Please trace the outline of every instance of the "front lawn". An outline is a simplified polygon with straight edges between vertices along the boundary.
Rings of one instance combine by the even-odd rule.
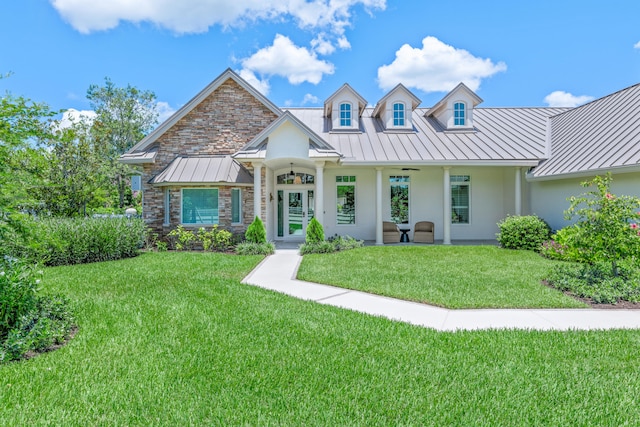
[[[79,332],[65,348],[29,360],[0,366],[0,425],[19,426],[153,425],[158,426],[193,425],[351,425],[374,426],[407,425],[441,426],[446,425],[492,426],[497,425],[635,425],[640,417],[639,331],[574,331],[570,332],[504,331],[440,332],[297,299],[239,283],[261,258],[205,253],[148,253],[136,258],[112,262],[46,269],[43,284],[48,291],[64,292],[76,303]]]
[[[493,246],[379,246],[367,247],[325,255],[308,255],[304,257],[298,272],[298,278],[302,280],[333,285],[372,293],[451,308],[566,308],[587,307],[583,303],[566,296],[561,292],[542,285],[541,281],[556,262],[546,259],[531,251],[501,249]]]

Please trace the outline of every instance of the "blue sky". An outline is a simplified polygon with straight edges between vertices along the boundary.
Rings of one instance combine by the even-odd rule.
[[[228,67],[240,73],[280,106],[318,106],[346,81],[373,106],[387,91],[400,81],[422,100],[422,106],[431,106],[462,80],[484,99],[482,106],[520,106],[577,105],[640,82],[640,2],[627,0],[613,2],[540,0],[533,2],[502,1],[316,0],[5,0],[0,7],[0,74],[12,73],[11,77],[0,80],[0,93],[7,91],[49,104],[54,109],[89,110],[85,95],[90,84],[102,84],[107,76],[120,86],[130,85],[154,91],[165,115],[181,107]]]

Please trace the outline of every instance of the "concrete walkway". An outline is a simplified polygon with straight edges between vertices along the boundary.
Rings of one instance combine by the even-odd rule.
[[[470,330],[506,328],[545,330],[575,330],[640,328],[640,310],[558,309],[470,309],[454,310],[437,307],[324,285],[302,281],[295,279],[298,267],[302,258],[296,249],[278,249],[275,254],[266,258],[244,279],[243,283],[272,290],[302,299],[379,316],[441,331]]]

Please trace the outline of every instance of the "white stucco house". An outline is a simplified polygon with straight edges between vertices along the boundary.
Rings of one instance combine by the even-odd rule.
[[[164,234],[179,224],[189,227],[218,225],[240,234],[257,215],[264,221],[270,241],[303,241],[308,222],[313,216],[321,222],[328,237],[337,233],[382,244],[382,221],[403,223],[411,240],[415,222],[428,220],[435,224],[435,240],[447,244],[460,240],[495,240],[498,221],[509,215],[538,214],[557,230],[566,224],[562,213],[568,206],[567,197],[584,191],[578,184],[594,175],[613,172],[615,192],[640,195],[640,85],[636,85],[576,108],[481,108],[482,99],[461,83],[432,107],[421,107],[419,98],[401,84],[371,105],[347,83],[326,99],[322,108],[279,108],[229,68],[172,116],[120,158],[122,162],[143,166],[143,215],[151,227]]]

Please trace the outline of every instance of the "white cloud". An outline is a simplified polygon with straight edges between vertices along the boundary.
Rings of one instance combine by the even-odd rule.
[[[640,41],[638,41],[634,46],[634,48],[639,49],[640,49]]]
[[[401,83],[408,87],[416,88],[425,92],[434,92],[449,91],[461,82],[465,83],[471,90],[476,91],[479,87],[482,79],[489,77],[499,72],[506,71],[507,67],[502,61],[495,64],[489,59],[484,59],[474,56],[466,50],[455,48],[442,42],[434,37],[430,36],[423,39],[421,48],[414,48],[407,44],[403,45],[396,53],[396,58],[391,64],[378,67],[378,82],[381,89],[388,90]]]
[[[290,83],[295,85],[305,82],[316,84],[320,82],[325,74],[333,74],[335,66],[327,61],[318,59],[315,53],[303,47],[296,46],[288,37],[277,34],[272,45],[261,49],[251,56],[240,61],[244,68],[239,72],[241,76],[263,93],[267,94],[269,89],[268,80],[270,76],[278,76],[286,78]]]
[[[318,104],[320,101],[318,97],[311,94],[305,94],[302,104],[302,105],[311,104]]]
[[[176,110],[171,107],[168,102],[159,101],[156,105],[156,110],[158,113],[158,122],[161,123],[163,122],[173,115],[176,111]]]
[[[359,4],[368,11],[386,9],[386,0],[259,0],[114,0],[110,1],[82,0],[49,0],[58,13],[77,30],[83,33],[87,33],[115,28],[123,21],[129,21],[134,23],[149,22],[178,33],[195,33],[206,32],[211,26],[218,25],[225,27],[240,26],[260,20],[279,20],[293,18],[300,28],[310,29],[323,27],[331,29],[333,34],[342,35],[345,27],[350,25],[351,10]]]
[[[94,110],[78,110],[71,108],[63,112],[62,118],[54,125],[57,130],[61,130],[66,129],[70,127],[74,124],[84,122],[90,126],[97,115]]]
[[[548,95],[544,98],[544,102],[548,104],[548,106],[553,107],[576,107],[585,103],[592,101],[594,97],[585,95],[581,96],[576,96],[566,92],[562,91],[555,91]]]

